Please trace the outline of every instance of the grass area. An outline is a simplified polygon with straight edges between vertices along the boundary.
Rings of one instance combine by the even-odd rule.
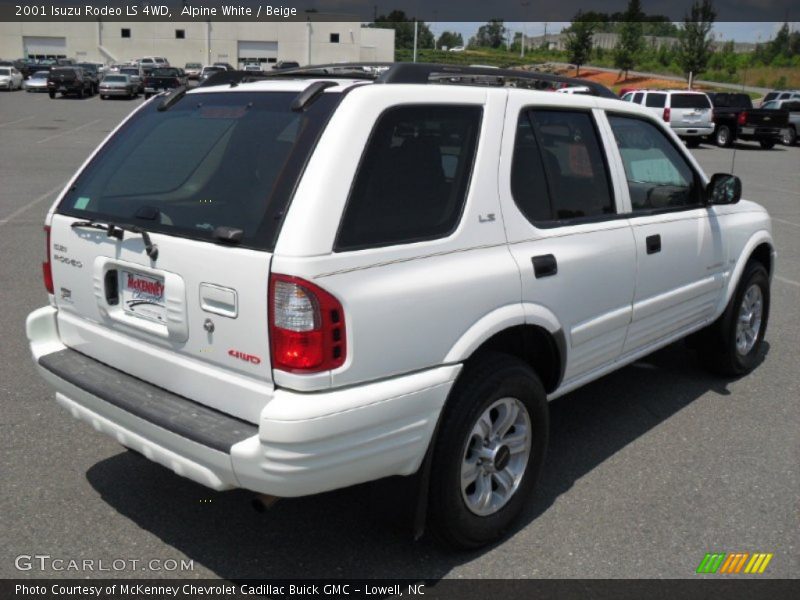
[[[543,52],[527,53],[524,58],[520,58],[519,53],[509,52],[504,49],[487,49],[466,50],[462,52],[453,52],[429,49],[419,49],[417,58],[418,62],[425,62],[462,65],[481,65],[501,67],[509,67],[553,61],[564,61],[563,53],[551,52]],[[395,53],[397,62],[410,62],[413,57],[413,51],[406,49],[397,49]]]

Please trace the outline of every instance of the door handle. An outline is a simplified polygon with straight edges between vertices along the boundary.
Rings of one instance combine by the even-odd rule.
[[[646,250],[647,254],[652,254],[657,253],[661,251],[661,239],[659,234],[649,235],[651,236],[646,237]]]
[[[538,278],[552,276],[556,275],[558,271],[556,258],[551,253],[550,254],[537,256],[532,257],[532,261],[535,277]]]

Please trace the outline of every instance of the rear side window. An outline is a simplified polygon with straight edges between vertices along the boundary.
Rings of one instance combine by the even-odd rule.
[[[290,105],[297,93],[231,92],[187,95],[167,110],[158,111],[158,102],[153,102],[134,115],[94,158],[61,202],[59,212],[73,216],[138,226],[148,230],[199,239],[214,240],[214,229],[222,226],[243,230],[241,245],[271,250],[295,186],[322,130],[340,98],[340,94],[323,94],[302,112],[291,111]]]
[[[665,107],[666,98],[666,94],[657,94],[649,93],[646,98],[646,106],[649,107],[661,108]]]
[[[708,97],[703,94],[683,94],[679,93],[671,95],[671,107],[678,109],[699,109],[712,108]]]
[[[407,243],[443,237],[452,232],[458,224],[465,201],[474,160],[482,112],[478,106],[410,105],[392,108],[383,113],[374,128],[358,168],[338,233],[335,249],[340,251]]]
[[[512,194],[517,205],[530,222],[541,224],[556,224],[563,220],[602,216],[616,213],[607,168],[590,113],[549,110],[529,110],[521,113],[518,122],[511,176]]]

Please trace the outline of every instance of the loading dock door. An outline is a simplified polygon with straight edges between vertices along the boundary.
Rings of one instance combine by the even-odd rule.
[[[28,58],[42,60],[49,59],[66,58],[66,37],[55,37],[23,36],[24,56]]]
[[[238,41],[238,67],[242,67],[246,64],[251,64],[256,63],[261,64],[263,70],[268,68],[267,64],[276,63],[278,54],[278,42],[264,41]]]

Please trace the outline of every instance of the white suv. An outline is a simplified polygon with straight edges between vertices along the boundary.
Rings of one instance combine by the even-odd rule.
[[[394,475],[417,475],[419,509],[438,536],[457,547],[474,547],[495,540],[506,530],[539,479],[548,437],[548,402],[691,333],[705,360],[724,374],[745,374],[756,366],[768,318],[774,255],[770,218],[760,205],[740,199],[739,179],[719,173],[709,180],[664,121],[592,83],[596,96],[557,94],[523,88],[559,81],[556,75],[408,64],[392,66],[371,83],[360,68],[331,78],[313,69],[159,95],[136,110],[99,147],[65,188],[46,217],[47,259],[43,269],[50,302],[27,317],[27,335],[40,372],[56,389],[56,400],[75,416],[163,466],[214,489],[245,488],[276,497],[303,496]]]
[[[703,92],[680,90],[640,90],[626,93],[621,99],[639,104],[648,108],[670,126],[680,138],[684,139],[689,147],[697,147],[703,138],[714,133],[713,107],[709,97]]]

